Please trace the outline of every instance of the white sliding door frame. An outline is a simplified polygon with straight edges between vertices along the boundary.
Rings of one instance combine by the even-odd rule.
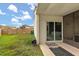
[[[46,41],[49,42],[63,42],[63,22],[59,21],[47,21],[47,23],[50,22],[54,22],[54,40],[48,41],[47,40],[46,38]],[[62,34],[61,40],[56,40],[56,36],[55,29],[55,22],[61,22],[61,36]],[[47,28],[47,27],[46,26],[46,28]]]

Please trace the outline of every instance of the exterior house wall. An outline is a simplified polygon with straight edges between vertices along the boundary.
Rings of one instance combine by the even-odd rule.
[[[79,11],[75,11],[77,12],[74,12],[64,16],[63,19],[64,24],[63,22],[64,25],[64,39],[68,39],[75,40],[73,39],[75,35],[79,35]]]
[[[75,11],[77,12],[74,12],[74,31],[75,33],[74,34],[79,36],[79,11]]]
[[[74,27],[73,24],[73,13],[70,14],[63,17],[64,21],[63,19],[63,29],[64,39],[71,39],[72,41],[74,33],[73,30],[74,32],[73,27]]]
[[[46,43],[47,35],[47,22],[51,22],[55,21],[59,22],[63,22],[63,20],[62,16],[58,16],[46,15],[40,15],[39,19],[40,18],[39,24],[41,25],[39,25],[40,31],[40,36],[39,34],[40,39],[39,39],[41,44],[42,44]]]
[[[75,11],[77,12],[74,12],[64,16],[63,19],[64,24],[63,22],[64,25],[63,28],[64,26],[63,30],[65,31],[63,31],[64,35],[64,42],[76,47],[79,48],[79,42],[75,42],[75,36],[78,36],[77,39],[79,39],[78,37],[79,37],[79,11]]]

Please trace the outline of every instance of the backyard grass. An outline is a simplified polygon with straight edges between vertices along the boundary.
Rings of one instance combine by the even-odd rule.
[[[0,36],[0,56],[43,56],[42,52],[39,47],[40,46],[33,46],[32,43],[31,43],[34,38],[34,35],[32,34],[19,34],[15,35],[4,35]]]

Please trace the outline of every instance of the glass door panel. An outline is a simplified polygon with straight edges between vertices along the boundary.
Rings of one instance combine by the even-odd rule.
[[[47,22],[47,41],[61,41],[62,39],[62,22]]]
[[[55,40],[62,40],[62,23],[60,22],[55,22]]]
[[[47,41],[53,41],[54,39],[54,22],[48,22],[47,25]]]

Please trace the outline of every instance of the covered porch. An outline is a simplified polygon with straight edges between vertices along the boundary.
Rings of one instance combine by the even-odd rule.
[[[79,11],[79,4],[77,3],[55,3],[51,4],[47,3],[46,4],[42,3],[40,5],[39,3],[35,13],[36,14],[35,17],[36,17],[35,20],[35,35],[37,40],[37,44],[51,43],[54,42],[64,42],[73,46],[77,47],[78,49],[79,45],[79,41],[78,43],[79,39],[78,41],[79,38],[78,37],[79,33],[78,35],[79,31],[78,26],[79,19],[78,15],[79,13],[78,9]]]

